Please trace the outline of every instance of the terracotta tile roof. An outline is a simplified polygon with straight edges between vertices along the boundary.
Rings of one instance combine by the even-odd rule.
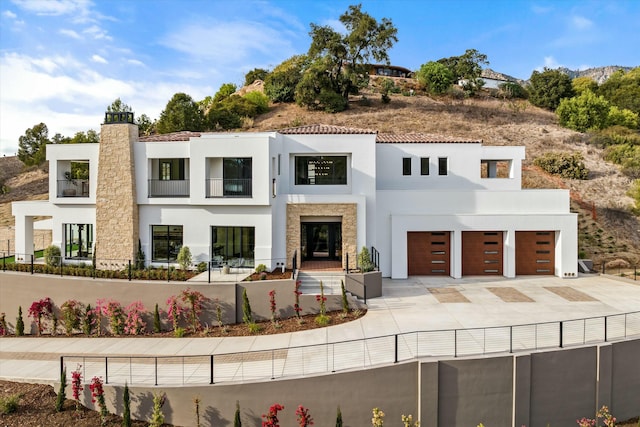
[[[482,140],[467,140],[459,138],[438,135],[418,133],[395,134],[385,133],[377,134],[376,142],[379,143],[482,143]]]
[[[177,132],[170,133],[164,134],[157,134],[146,136],[139,137],[139,142],[162,142],[185,141],[189,141],[190,138],[194,137],[196,138],[201,136],[201,132],[185,131],[181,131]]]
[[[316,124],[312,125],[306,125],[297,127],[281,129],[277,130],[278,133],[290,135],[311,134],[376,134],[377,130],[355,128],[322,124]]]

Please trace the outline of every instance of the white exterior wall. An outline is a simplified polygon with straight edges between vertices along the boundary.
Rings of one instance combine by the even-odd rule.
[[[98,160],[99,156],[99,143],[81,143],[79,144],[48,144],[46,150],[46,157],[49,162],[49,200],[57,204],[90,204],[95,205],[96,201],[97,175],[99,164]],[[89,197],[58,197],[57,190],[58,180],[64,180],[65,165],[69,167],[72,161],[85,161],[89,160]]]
[[[504,276],[515,277],[515,231],[556,231],[556,246],[555,275],[562,277],[577,274],[577,215],[569,212],[569,190],[523,190],[518,191],[387,191],[379,192],[377,212],[379,229],[385,231],[378,234],[378,249],[381,254],[381,268],[383,276],[401,279],[407,277],[407,231],[451,231],[451,276],[459,279],[462,274],[461,231],[505,231],[504,260]]]

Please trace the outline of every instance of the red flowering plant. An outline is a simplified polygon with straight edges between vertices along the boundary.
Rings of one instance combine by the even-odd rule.
[[[81,365],[78,365],[77,369],[72,372],[72,388],[73,398],[75,402],[75,410],[79,412],[80,404],[80,393],[83,389],[82,380]]]
[[[301,285],[301,281],[297,280],[295,284],[294,294],[295,296],[294,310],[297,318],[300,318],[300,313],[302,310],[301,306],[300,308],[299,298],[302,293],[299,289]]]
[[[271,290],[269,293],[270,304],[271,318],[272,323],[275,324],[277,323],[276,308],[276,302],[275,298],[276,292],[275,290]]]
[[[180,297],[183,303],[188,303],[189,308],[184,311],[188,311],[187,316],[191,324],[192,332],[195,332],[201,329],[200,316],[206,303],[211,301],[201,293],[197,291],[188,288],[183,290]]]
[[[44,329],[43,320],[52,318],[53,312],[53,301],[48,297],[38,301],[34,301],[30,307],[28,311],[28,315],[33,318],[36,323],[37,327],[37,335],[40,336]]]
[[[174,333],[178,328],[178,324],[182,316],[183,316],[184,308],[180,303],[177,296],[170,296],[166,303],[168,307],[167,314],[168,319],[172,322]]]
[[[127,306],[126,310],[127,314],[124,328],[124,332],[130,335],[140,335],[145,331],[146,327],[146,323],[143,318],[143,314],[145,313],[145,308],[141,301],[135,301]]]
[[[269,410],[268,414],[263,414],[262,417],[264,419],[262,422],[262,427],[279,427],[279,421],[277,416],[278,412],[284,409],[284,406],[276,403],[271,406]]]
[[[104,393],[103,382],[101,378],[97,377],[93,377],[90,385],[90,389],[92,397],[92,403],[98,403],[101,422],[102,426],[106,424],[106,419],[108,412],[106,406],[105,398]]]
[[[299,427],[306,427],[314,425],[313,419],[310,415],[308,409],[303,407],[302,405],[299,405],[296,411],[296,415],[298,424]]]
[[[325,326],[330,323],[330,317],[326,315],[326,303],[327,299],[324,294],[324,288],[323,283],[324,282],[320,281],[320,295],[316,295],[316,299],[319,304],[319,312],[318,316],[316,316],[315,320],[317,324],[321,326]]]

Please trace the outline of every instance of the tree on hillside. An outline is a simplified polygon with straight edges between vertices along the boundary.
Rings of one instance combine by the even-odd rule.
[[[611,104],[623,109],[628,109],[636,113],[640,114],[640,67],[637,67],[625,73],[622,69],[615,73],[606,81],[600,86],[597,93],[605,97]]]
[[[26,130],[24,135],[19,137],[19,142],[18,157],[26,166],[39,165],[46,160],[46,144],[50,143],[48,136],[48,128],[44,123],[40,123]]]
[[[589,90],[587,90],[577,97],[562,99],[556,111],[559,121],[561,125],[580,132],[584,132],[591,129],[601,129],[606,127],[610,107],[608,102],[602,96],[598,96]]]
[[[233,83],[223,83],[217,93],[214,95],[213,102],[219,102],[235,93],[237,90],[237,86]]]
[[[591,92],[596,93],[598,89],[598,83],[591,78],[586,76],[577,77],[572,80],[572,87],[577,97],[587,90],[590,90]]]
[[[447,91],[454,81],[454,76],[450,69],[442,63],[431,61],[429,63],[423,64],[417,72],[416,76],[419,82],[424,85],[428,93],[435,94],[441,94]]]
[[[450,70],[453,76],[454,82],[458,81],[462,82],[463,88],[467,94],[473,95],[484,85],[484,81],[480,78],[483,65],[490,65],[486,55],[481,53],[475,49],[467,49],[463,55],[440,59],[437,62],[442,64]]]
[[[107,106],[107,112],[132,112],[133,110],[130,106],[122,102],[120,98],[118,97],[113,101],[111,105]]]
[[[152,121],[149,116],[145,114],[141,114],[137,119],[138,123],[139,134],[142,135],[147,136],[155,132],[156,121]]]
[[[203,118],[196,102],[188,95],[184,93],[176,93],[167,104],[156,124],[156,129],[158,133],[162,134],[180,131],[203,131]]]
[[[373,61],[380,62],[388,62],[388,51],[397,40],[397,30],[388,18],[383,18],[380,22],[362,10],[360,5],[350,5],[348,10],[338,18],[347,30],[343,35],[330,27],[311,24],[310,34],[312,41],[308,54],[311,64],[307,72],[312,74],[310,78],[305,75],[295,91],[306,94],[303,100],[296,99],[296,101],[311,108],[324,108],[323,104],[332,99],[336,94],[343,98],[345,109],[349,94],[354,94],[369,81],[367,64]],[[320,76],[325,77],[318,82]]]
[[[100,139],[99,134],[95,130],[91,129],[86,132],[77,132],[74,137],[69,140],[68,143],[99,143]]]
[[[270,71],[260,68],[253,68],[255,69],[251,70],[245,74],[244,86],[246,86],[251,85],[254,81],[259,80],[260,80],[264,81],[267,76],[268,76],[269,72]]]
[[[271,101],[278,102],[291,102],[295,101],[295,91],[296,87],[302,78],[304,72],[308,66],[308,59],[307,55],[295,55],[275,67],[273,71],[266,76],[264,82],[264,91]]]
[[[66,137],[64,136],[59,133],[57,133],[51,138],[50,143],[55,144],[63,144],[70,143],[71,139],[72,138]]]
[[[534,70],[530,78],[529,97],[530,102],[534,105],[551,110],[555,110],[558,106],[563,98],[571,98],[574,94],[570,77],[558,70],[552,70],[545,67],[542,73]]]

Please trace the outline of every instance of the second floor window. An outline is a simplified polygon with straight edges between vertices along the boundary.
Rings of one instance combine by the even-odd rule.
[[[159,170],[160,174],[159,179],[162,180],[185,180],[185,164],[184,159],[159,159],[160,166]]]
[[[447,175],[448,173],[448,158],[444,157],[440,157],[439,159],[438,157],[438,174],[441,175]]]
[[[407,157],[403,158],[403,164],[402,162],[403,168],[403,175],[408,176],[406,175],[411,175],[411,158],[405,158]]]
[[[429,175],[430,170],[430,161],[428,157],[424,157],[420,159],[421,161],[421,175]]]
[[[347,156],[295,156],[295,185],[347,185]]]

